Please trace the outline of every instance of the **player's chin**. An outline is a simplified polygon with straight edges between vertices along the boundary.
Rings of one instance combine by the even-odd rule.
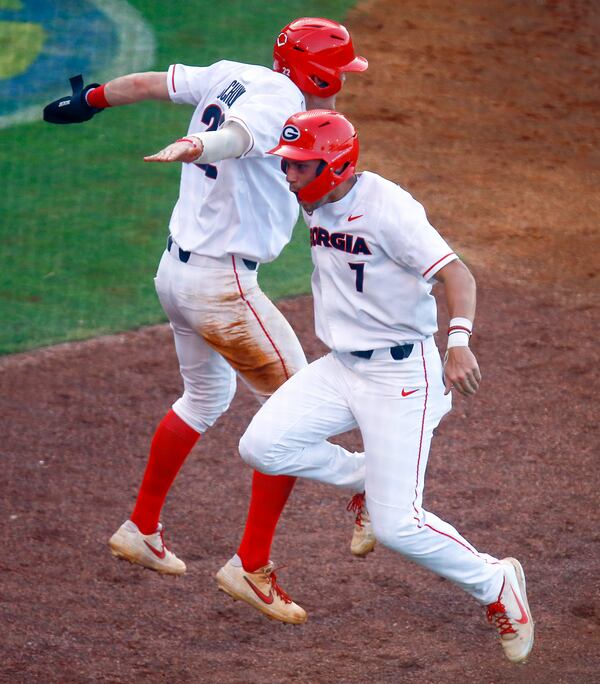
[[[310,213],[321,206],[324,203],[321,201],[313,202],[309,202],[303,201],[298,198],[298,201],[303,209],[307,212]]]
[[[308,203],[301,200],[298,196],[298,192],[293,191],[296,198],[298,202],[304,211],[311,213],[314,209],[316,204],[312,203]]]

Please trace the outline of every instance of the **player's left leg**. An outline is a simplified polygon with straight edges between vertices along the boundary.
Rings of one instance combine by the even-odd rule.
[[[363,436],[367,455],[366,484],[367,499],[375,534],[381,542],[421,565],[459,585],[483,605],[497,605],[492,609],[492,618],[504,631],[503,644],[508,657],[516,662],[524,659],[531,649],[533,630],[528,608],[520,611],[517,605],[527,606],[524,581],[518,582],[519,570],[514,564],[479,552],[449,524],[422,508],[422,500],[425,474],[432,435],[441,418],[449,408],[449,396],[444,396],[441,365],[438,352],[431,342],[417,346],[409,358],[396,362],[390,360],[353,363],[362,380],[361,391],[351,403]]]
[[[423,488],[432,434],[442,417],[450,408],[450,397],[443,394],[441,363],[435,346],[417,344],[409,358],[396,361],[389,357],[376,360],[346,359],[360,380],[360,392],[350,400],[364,441],[367,456],[366,495],[376,535],[380,541],[437,573],[459,584],[482,602],[498,592],[502,575],[496,559],[480,554],[451,526],[422,509]]]

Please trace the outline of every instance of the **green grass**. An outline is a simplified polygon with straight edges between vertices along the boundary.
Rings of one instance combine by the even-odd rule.
[[[0,355],[66,341],[135,328],[165,320],[154,291],[153,278],[165,242],[169,217],[178,193],[179,165],[151,165],[142,163],[142,156],[155,151],[186,131],[192,108],[164,103],[144,103],[103,112],[83,125],[53,126],[40,122],[0,130],[0,175],[2,181],[0,238],[3,250],[0,271]],[[347,0],[256,2],[233,1],[217,3],[200,0],[177,2],[177,13],[165,14],[165,4],[147,0],[132,1],[154,29],[158,44],[156,69],[165,70],[170,63],[207,64],[222,58],[270,65],[272,41],[277,30],[295,16],[320,15],[342,20],[352,2]],[[309,291],[310,257],[304,228],[298,225],[293,239],[276,262],[261,267],[260,281],[266,293],[275,298]],[[65,93],[69,84],[65,73]]]

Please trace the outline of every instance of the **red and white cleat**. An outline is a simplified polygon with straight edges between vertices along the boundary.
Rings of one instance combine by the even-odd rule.
[[[278,585],[272,562],[253,572],[249,572],[244,569],[239,558],[235,555],[216,573],[216,580],[219,588],[233,598],[244,601],[270,618],[286,623],[299,624],[306,622],[307,618],[306,612],[290,598],[286,592]]]
[[[489,623],[494,625],[498,632],[505,655],[512,663],[523,663],[531,652],[534,641],[534,624],[527,598],[525,578],[521,564],[516,559],[508,557],[500,561],[504,569],[504,581],[497,601],[487,606],[487,618]]]
[[[186,571],[186,564],[165,546],[163,536],[163,528],[160,522],[154,534],[146,535],[142,534],[136,525],[131,520],[127,520],[112,536],[108,543],[114,556],[156,571],[163,574],[183,575]]]
[[[347,506],[347,510],[355,513],[355,522],[351,544],[351,553],[358,557],[364,557],[369,553],[373,551],[376,543],[376,538],[374,534],[368,511],[366,505],[364,492],[355,494],[350,500]]]

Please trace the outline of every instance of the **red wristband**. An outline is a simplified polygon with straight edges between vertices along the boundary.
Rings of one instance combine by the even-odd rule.
[[[188,138],[179,138],[181,139],[177,139],[176,142],[187,142],[191,144],[195,147],[197,148],[198,146],[192,139]]]
[[[107,108],[111,106],[107,100],[104,93],[105,87],[105,83],[89,91],[86,95],[86,100],[89,105],[93,107],[102,109]]]

